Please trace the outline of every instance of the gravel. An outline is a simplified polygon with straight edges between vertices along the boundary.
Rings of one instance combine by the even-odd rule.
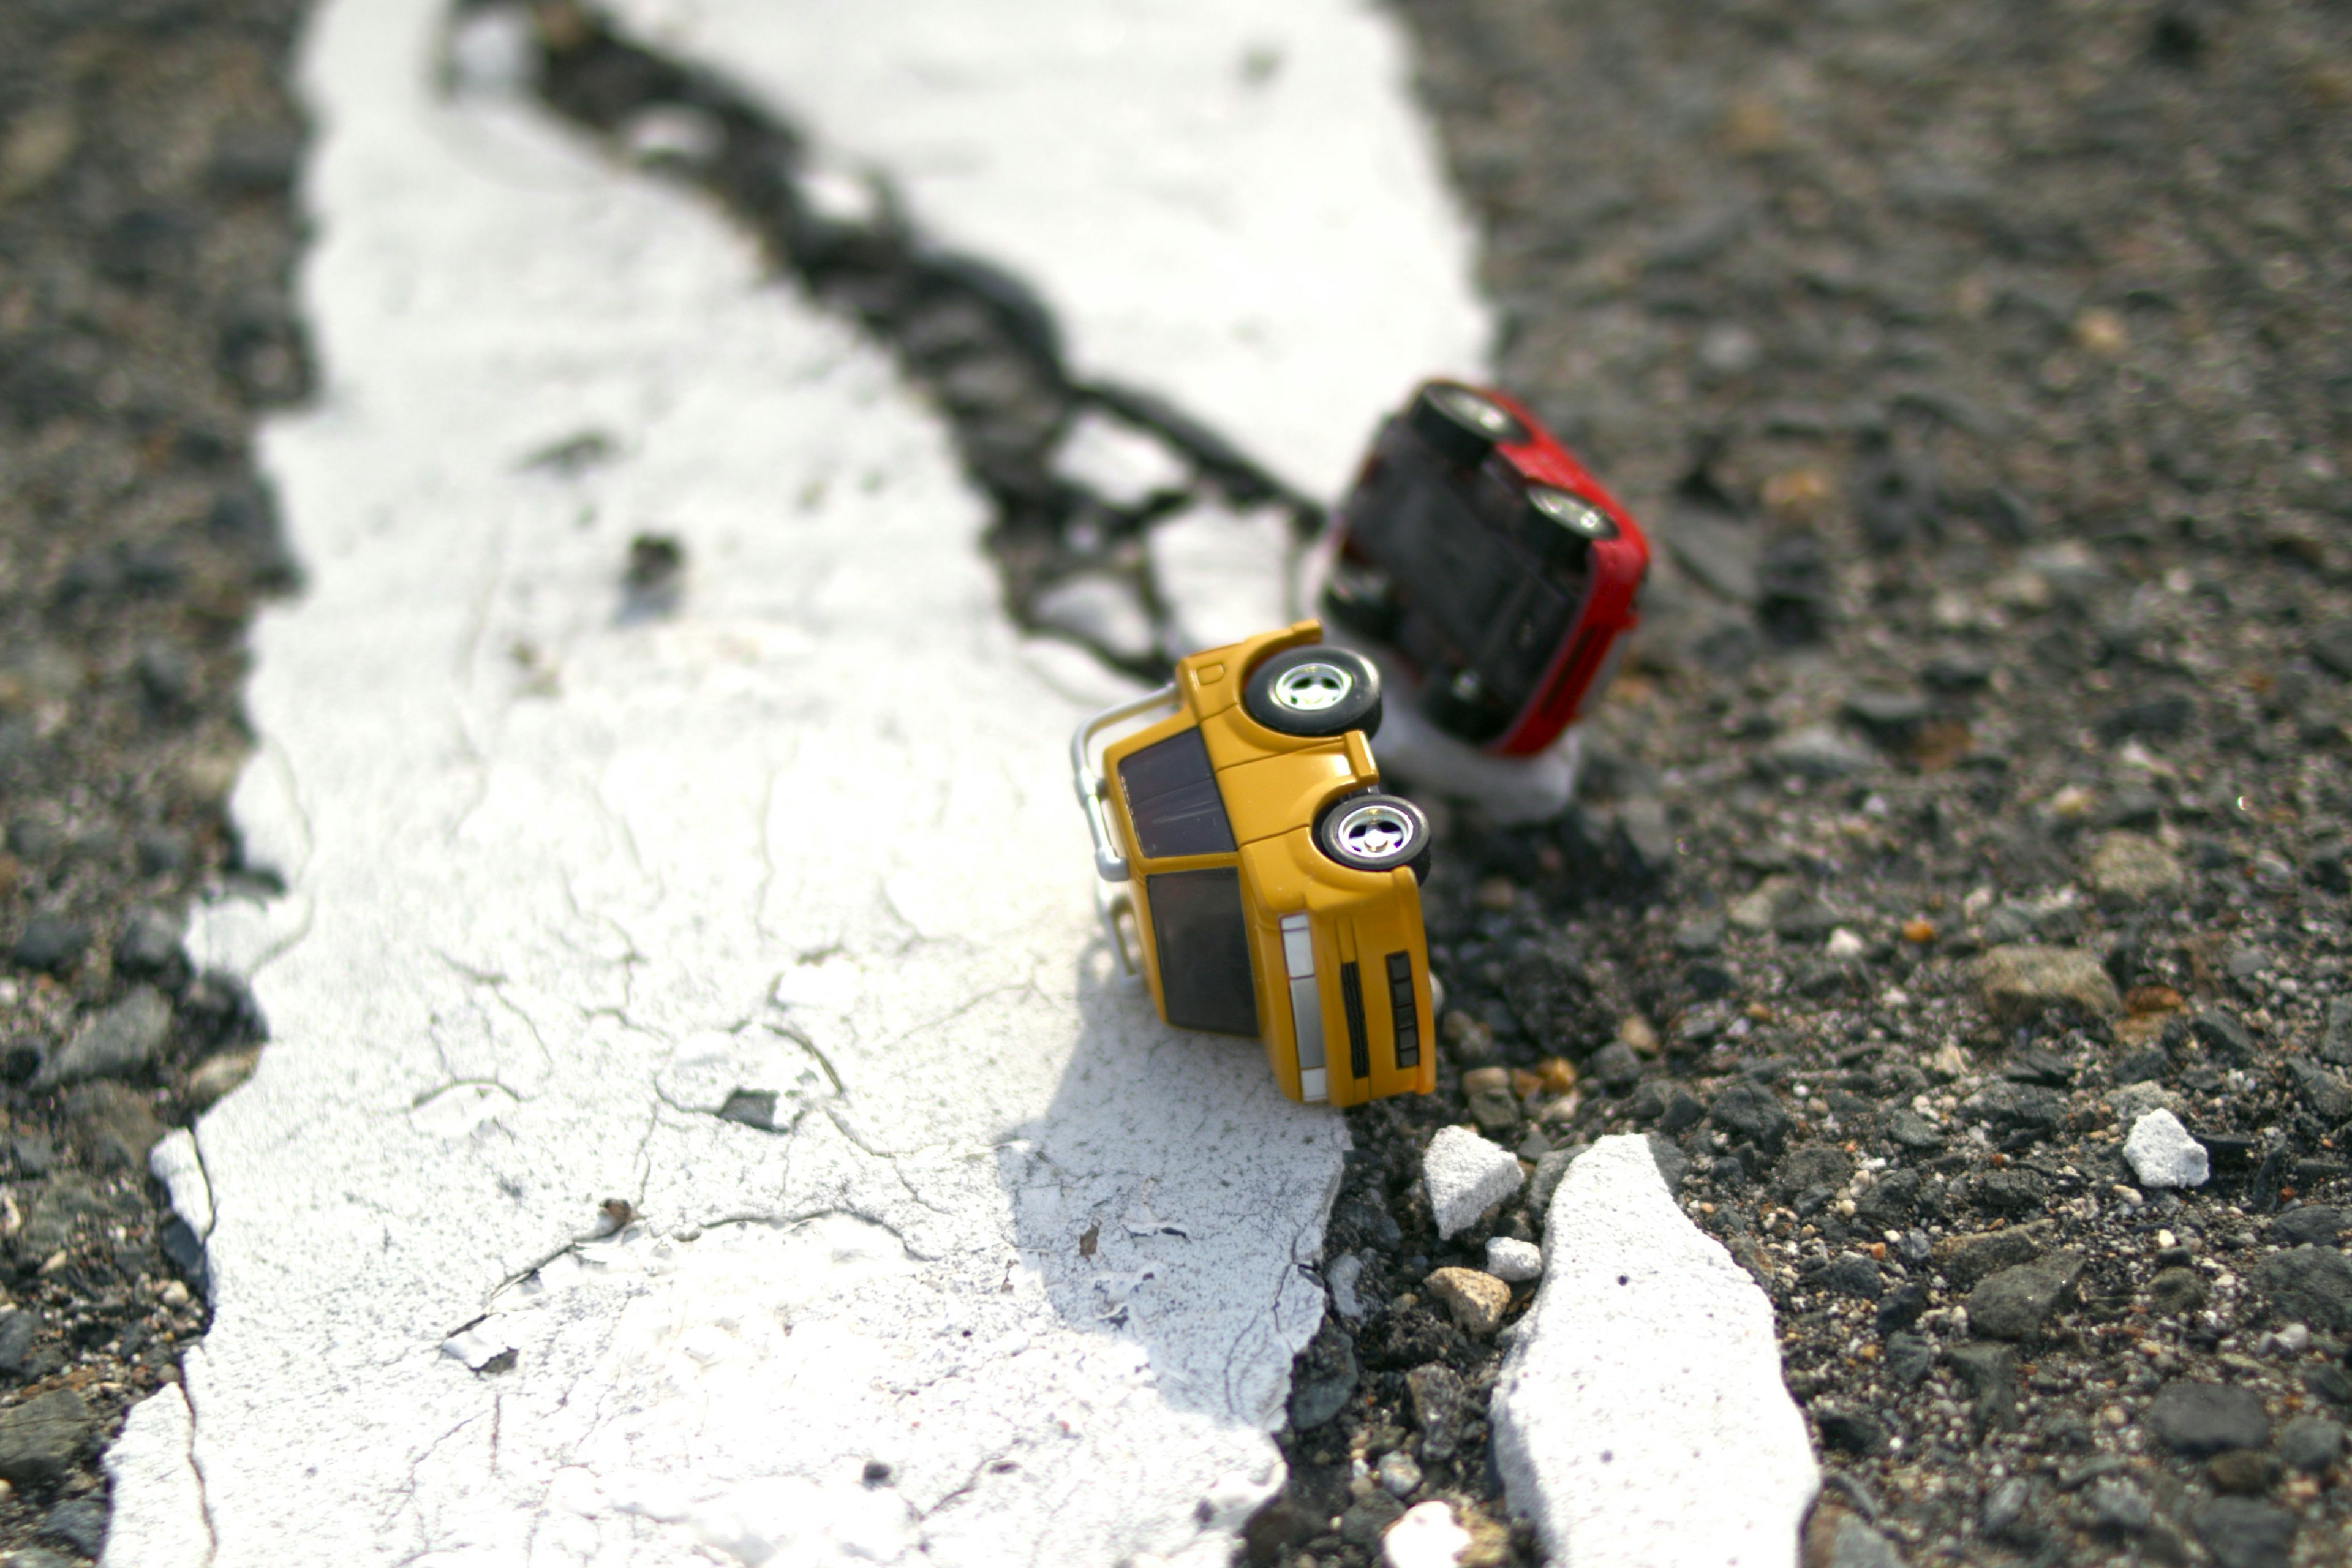
[[[262,1031],[239,987],[191,973],[179,939],[189,901],[255,886],[225,825],[225,796],[249,744],[238,704],[245,628],[255,608],[294,579],[249,455],[256,416],[302,397],[310,374],[288,284],[301,230],[290,197],[302,131],[283,84],[300,5],[267,0],[176,5],[93,0],[89,5],[0,6],[0,1258],[9,1310],[0,1317],[0,1424],[12,1491],[0,1499],[0,1546],[20,1563],[72,1563],[95,1553],[105,1518],[105,1480],[94,1459],[130,1405],[178,1376],[178,1348],[204,1330],[205,1308],[163,1249],[164,1194],[145,1172],[146,1147],[217,1095],[194,1087],[217,1052],[250,1052]]]

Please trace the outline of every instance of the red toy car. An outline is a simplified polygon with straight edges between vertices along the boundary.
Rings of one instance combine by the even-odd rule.
[[[1636,601],[1650,564],[1647,540],[1629,515],[1522,405],[1501,393],[1435,380],[1421,386],[1405,412],[1386,421],[1333,525],[1336,547],[1322,597],[1326,618],[1396,658],[1419,681],[1418,706],[1438,730],[1497,756],[1528,756],[1543,751],[1605,689],[1638,618]]]

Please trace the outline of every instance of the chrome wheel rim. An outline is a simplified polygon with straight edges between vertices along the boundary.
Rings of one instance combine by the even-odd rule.
[[[1280,672],[1271,683],[1271,695],[1278,706],[1301,714],[1321,713],[1334,708],[1351,693],[1356,683],[1352,673],[1339,665],[1318,660],[1300,664]]]
[[[1517,420],[1506,410],[1490,400],[1465,388],[1440,386],[1431,390],[1429,396],[1458,421],[1493,440],[1507,443],[1517,439],[1520,433]]]
[[[1351,855],[1369,860],[1391,858],[1407,847],[1415,837],[1415,825],[1402,810],[1384,804],[1366,804],[1345,811],[1333,834],[1336,842]]]
[[[1540,514],[1582,538],[1597,542],[1616,537],[1617,527],[1604,513],[1570,492],[1551,486],[1531,485],[1527,492],[1529,504]]]

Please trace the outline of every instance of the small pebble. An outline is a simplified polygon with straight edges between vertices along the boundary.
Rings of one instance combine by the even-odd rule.
[[[1421,1486],[1423,1477],[1420,1468],[1411,1456],[1402,1450],[1393,1450],[1381,1458],[1375,1472],[1376,1482],[1391,1495],[1402,1499],[1408,1496]]]
[[[1454,1568],[1473,1539],[1454,1520],[1450,1504],[1438,1500],[1416,1505],[1391,1526],[1382,1541],[1382,1560],[1387,1568]]]
[[[1459,1268],[1444,1268],[1431,1273],[1425,1282],[1432,1294],[1449,1308],[1458,1325],[1466,1331],[1482,1338],[1492,1334],[1500,1324],[1502,1315],[1510,1303],[1509,1286],[1493,1276],[1477,1270]]]
[[[1541,1248],[1534,1243],[1504,1237],[1489,1238],[1486,1247],[1486,1272],[1506,1282],[1516,1283],[1537,1279],[1544,1268]]]

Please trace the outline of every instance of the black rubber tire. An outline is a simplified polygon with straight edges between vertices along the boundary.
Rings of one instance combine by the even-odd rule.
[[[1376,733],[1381,718],[1381,697],[1378,672],[1369,660],[1349,650],[1324,643],[1283,650],[1264,660],[1251,671],[1244,687],[1243,708],[1251,719],[1279,734],[1323,739],[1360,729],[1370,738]]]
[[[1542,559],[1558,564],[1580,560],[1591,544],[1617,538],[1620,530],[1605,512],[1570,491],[1548,485],[1530,483],[1526,491],[1525,532]]]
[[[1342,561],[1330,574],[1320,598],[1325,619],[1363,637],[1381,642],[1393,642],[1404,613],[1385,574],[1376,568]]]
[[[1428,874],[1433,837],[1429,823],[1418,807],[1405,798],[1378,791],[1343,797],[1315,825],[1316,846],[1331,860],[1354,869],[1377,873],[1409,868],[1420,880]]]
[[[1452,383],[1432,382],[1421,387],[1405,416],[1407,425],[1447,461],[1465,467],[1476,466],[1499,444],[1518,444],[1529,438],[1526,427],[1506,409],[1473,388]]]

